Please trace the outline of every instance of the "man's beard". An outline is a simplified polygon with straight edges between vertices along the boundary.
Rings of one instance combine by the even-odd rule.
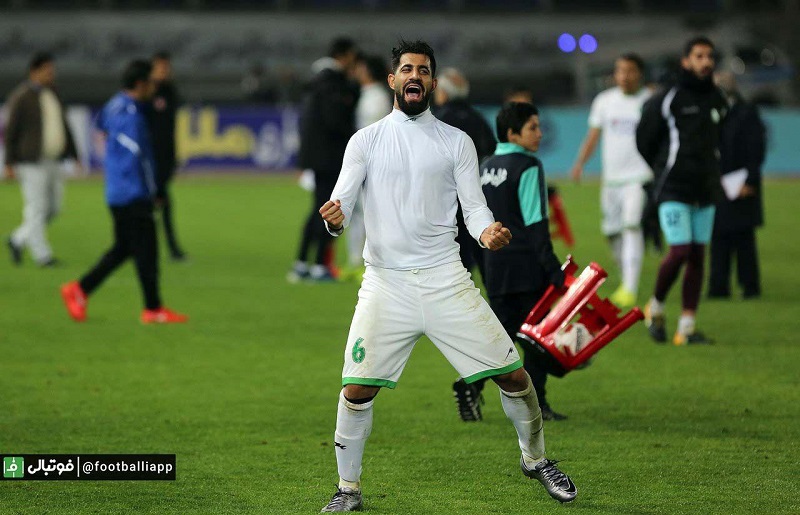
[[[416,116],[424,112],[428,108],[430,97],[428,92],[423,92],[423,93],[419,101],[407,102],[404,97],[405,97],[404,90],[399,91],[395,90],[395,96],[399,107],[407,116]]]

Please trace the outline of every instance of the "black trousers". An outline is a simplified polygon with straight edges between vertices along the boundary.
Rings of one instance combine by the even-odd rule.
[[[140,202],[121,207],[110,207],[113,220],[114,241],[112,246],[89,272],[80,279],[80,286],[88,296],[97,289],[105,279],[130,257],[133,258],[143,294],[145,307],[149,309],[158,309],[161,305],[158,282],[158,254],[156,228],[153,215],[153,204],[149,202]]]
[[[315,264],[323,264],[326,251],[333,238],[327,231],[322,218],[319,213],[319,208],[330,199],[338,177],[338,172],[319,172],[314,170],[315,187],[311,209],[303,230],[297,261],[307,262],[312,245],[316,245]]]
[[[714,231],[711,244],[709,287],[708,294],[712,296],[730,296],[730,284],[732,261],[736,260],[737,279],[745,297],[759,295],[761,291],[760,278],[756,242],[755,229],[745,229],[735,232]]]
[[[172,256],[179,256],[183,254],[181,247],[178,242],[173,222],[173,213],[174,205],[172,197],[169,190],[170,186],[168,181],[159,189],[158,197],[161,202],[160,208],[162,221],[165,235],[170,252]]]

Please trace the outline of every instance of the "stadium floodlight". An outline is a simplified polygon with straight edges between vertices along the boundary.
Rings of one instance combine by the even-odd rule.
[[[559,48],[562,52],[569,53],[573,52],[576,48],[577,44],[576,40],[574,36],[568,33],[564,33],[559,36],[558,40],[558,44]]]
[[[598,46],[597,39],[593,35],[589,34],[583,34],[579,39],[578,43],[580,48],[582,52],[589,54],[593,53],[597,50]]]

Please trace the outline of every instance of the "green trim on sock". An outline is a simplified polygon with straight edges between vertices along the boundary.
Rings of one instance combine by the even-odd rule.
[[[352,384],[368,386],[385,387],[392,389],[396,387],[397,383],[393,381],[382,379],[369,378],[347,377],[342,377],[342,386],[347,386],[348,384]]]
[[[517,370],[523,366],[522,360],[517,360],[516,362],[501,368],[488,370],[474,374],[470,376],[463,378],[466,383],[470,384],[482,379],[508,373]]]

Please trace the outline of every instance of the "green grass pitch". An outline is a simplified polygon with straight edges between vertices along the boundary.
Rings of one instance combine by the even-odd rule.
[[[167,305],[192,316],[189,325],[146,327],[137,322],[142,303],[131,263],[124,266],[91,298],[88,322],[79,326],[66,317],[57,286],[82,274],[110,244],[110,220],[104,205],[100,180],[69,182],[64,211],[50,229],[51,240],[64,267],[39,271],[28,261],[17,270],[0,254],[0,453],[177,453],[176,482],[0,482],[0,513],[63,514],[274,514],[315,513],[330,499],[337,477],[332,442],[344,342],[356,298],[356,284],[290,285],[283,279],[295,253],[299,230],[309,207],[309,198],[290,177],[200,177],[182,179],[175,187],[179,231],[192,260],[184,265],[162,261],[162,290]],[[502,411],[495,386],[487,387],[483,423],[459,422],[449,388],[457,374],[426,339],[419,343],[396,390],[382,392],[376,401],[373,433],[367,445],[363,477],[366,509],[373,514],[517,514],[566,512],[577,514],[707,514],[800,513],[800,286],[796,199],[800,197],[800,181],[769,181],[766,185],[767,226],[759,232],[764,292],[762,300],[702,301],[698,326],[719,341],[715,347],[689,348],[653,345],[641,323],[600,353],[591,368],[548,382],[551,405],[571,416],[568,421],[545,424],[549,456],[559,460],[579,487],[578,501],[561,507],[519,471],[516,435]],[[597,260],[612,272],[601,292],[607,295],[617,286],[617,275],[599,229],[598,184],[559,185],[578,241],[573,255],[582,266]],[[21,202],[16,183],[0,183],[0,233],[4,237],[19,222]],[[646,257],[640,303],[651,290],[658,259],[652,252]],[[680,293],[677,285],[667,301],[670,331],[674,330]],[[557,242],[560,258],[567,251]]]

